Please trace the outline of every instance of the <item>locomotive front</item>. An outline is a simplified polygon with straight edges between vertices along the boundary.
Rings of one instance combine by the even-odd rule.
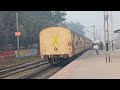
[[[41,31],[39,35],[40,39],[40,54],[42,58],[53,60],[57,60],[57,61],[62,58],[66,59],[67,58],[72,56],[72,46],[71,31],[69,29],[61,27],[51,27],[47,28]]]

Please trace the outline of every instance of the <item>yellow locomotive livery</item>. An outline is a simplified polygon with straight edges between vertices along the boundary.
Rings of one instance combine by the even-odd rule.
[[[60,60],[65,59],[72,57],[77,54],[91,47],[92,45],[92,41],[85,37],[70,30],[66,28],[62,27],[50,27],[48,28],[47,28],[41,31],[39,37],[40,35],[40,52],[41,58],[45,58],[51,60],[49,61],[53,63],[51,64],[55,63],[58,63]]]

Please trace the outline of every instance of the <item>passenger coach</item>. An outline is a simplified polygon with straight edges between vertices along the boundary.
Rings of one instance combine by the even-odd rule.
[[[41,57],[45,59],[49,59],[51,63],[52,64],[56,64],[61,62],[62,61],[67,60],[67,59],[76,55],[82,52],[83,51],[88,49],[92,47],[92,41],[89,39],[85,37],[84,36],[74,32],[66,28],[62,27],[51,27],[47,28],[41,31],[39,35],[40,41],[40,53]]]

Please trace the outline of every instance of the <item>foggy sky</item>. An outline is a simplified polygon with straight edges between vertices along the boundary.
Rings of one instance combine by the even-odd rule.
[[[99,31],[98,30],[98,34],[100,32],[102,35],[103,38],[103,30],[102,30],[101,29],[103,29],[104,22],[104,16],[103,11],[67,11],[66,20],[66,21],[70,22],[71,21],[75,22],[79,22],[83,25],[85,25],[85,27],[91,26],[94,25],[96,26],[96,29],[100,30],[98,29],[100,28],[101,31]],[[113,21],[113,31],[117,29],[120,29],[120,11],[112,11]],[[92,39],[92,36],[91,37]]]

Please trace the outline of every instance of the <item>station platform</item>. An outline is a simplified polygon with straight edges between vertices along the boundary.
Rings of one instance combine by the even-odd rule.
[[[110,52],[110,54],[112,62],[106,62],[105,53],[105,51],[99,51],[99,55],[96,54],[95,50],[90,50],[86,52],[81,56],[79,57],[75,60],[66,66],[55,74],[49,78],[47,79],[120,79],[120,49],[116,49],[116,50]]]

